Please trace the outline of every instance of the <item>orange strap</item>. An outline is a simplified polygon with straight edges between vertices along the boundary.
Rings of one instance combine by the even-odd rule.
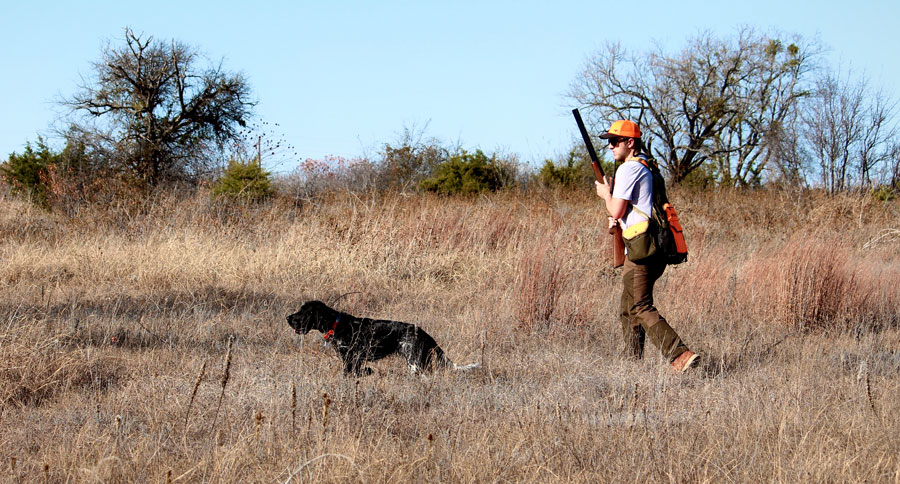
[[[331,336],[333,336],[334,332],[338,325],[340,321],[340,315],[339,313],[336,320],[330,330],[323,335],[323,339],[327,341]]]
[[[653,171],[652,169],[644,158],[638,157],[630,157],[625,161],[636,161],[640,163],[645,166],[648,170]]]

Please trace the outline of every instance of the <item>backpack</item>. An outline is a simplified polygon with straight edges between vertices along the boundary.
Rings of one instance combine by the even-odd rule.
[[[637,159],[652,173],[653,186],[652,214],[648,216],[635,207],[632,207],[640,214],[653,220],[658,229],[655,234],[658,255],[669,265],[679,264],[687,260],[688,251],[681,225],[674,207],[670,204],[666,194],[665,181],[654,159],[641,156]]]

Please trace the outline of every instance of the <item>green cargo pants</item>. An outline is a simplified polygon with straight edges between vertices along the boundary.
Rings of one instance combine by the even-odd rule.
[[[666,265],[662,262],[652,262],[648,264],[637,264],[625,258],[623,280],[624,285],[621,300],[621,312],[619,318],[625,342],[625,355],[638,359],[642,357],[645,339],[648,334],[652,344],[658,348],[669,363],[688,349],[677,334],[655,308],[653,301],[653,288],[655,283],[664,272]]]

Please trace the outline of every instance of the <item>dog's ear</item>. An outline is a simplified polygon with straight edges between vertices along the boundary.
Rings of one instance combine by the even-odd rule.
[[[323,313],[328,311],[331,309],[323,302],[316,300],[306,302],[301,309],[301,310],[308,314],[312,314],[318,317],[323,316]]]
[[[311,312],[315,311],[315,305],[316,301],[308,301],[304,303],[303,303],[301,307],[299,309],[296,314],[300,315],[301,314],[308,314]]]

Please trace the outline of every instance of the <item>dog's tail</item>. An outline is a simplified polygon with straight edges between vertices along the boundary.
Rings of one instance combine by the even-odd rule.
[[[453,370],[458,371],[468,371],[476,369],[481,367],[481,363],[475,362],[470,364],[464,365],[458,365],[454,363],[451,363]]]
[[[481,362],[475,362],[468,364],[464,365],[460,365],[453,363],[450,359],[443,355],[441,355],[445,361],[444,362],[447,367],[451,368],[456,371],[469,371],[480,368],[484,359],[484,343],[482,340],[481,357]]]
[[[484,344],[484,336],[482,333],[481,354],[481,362],[475,362],[465,365],[458,365],[449,361],[448,358],[449,366],[458,371],[468,371],[476,369],[481,367],[484,360],[484,355],[485,351]]]
[[[438,346],[434,351],[438,363],[441,367],[458,371],[469,371],[481,367],[481,363],[477,362],[465,365],[459,365],[450,360]]]

